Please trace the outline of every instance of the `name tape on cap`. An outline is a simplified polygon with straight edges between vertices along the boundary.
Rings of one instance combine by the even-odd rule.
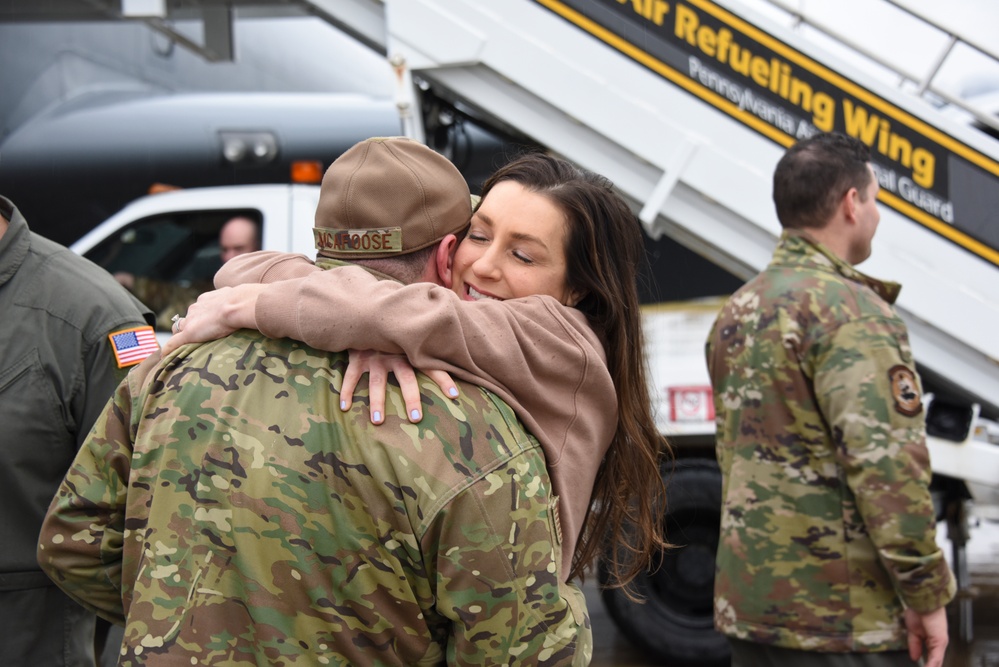
[[[401,227],[388,227],[376,229],[340,229],[314,228],[315,247],[319,251],[350,253],[394,252],[398,253],[403,251],[402,232]]]

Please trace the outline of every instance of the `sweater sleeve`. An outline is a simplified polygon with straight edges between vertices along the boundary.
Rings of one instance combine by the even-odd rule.
[[[615,394],[601,344],[582,314],[542,295],[510,300],[463,301],[449,289],[428,283],[406,285],[378,279],[360,267],[344,267],[312,273],[303,279],[272,284],[257,300],[256,319],[261,331],[269,336],[293,338],[324,350],[367,349],[406,355],[416,368],[442,368],[456,376],[483,386],[523,408],[522,419],[536,422],[528,426],[542,428],[546,436],[561,446],[581,407],[610,404],[616,421]],[[613,431],[595,431],[579,434],[590,442],[609,441]],[[289,303],[295,304],[291,318],[282,316]],[[323,317],[322,313],[350,314]]]
[[[495,392],[514,407],[537,436],[546,436],[560,453],[570,426],[585,426],[589,419],[580,421],[579,410],[599,406],[613,418],[597,420],[581,435],[590,442],[610,442],[616,417],[615,394],[600,341],[579,311],[564,307],[551,297],[536,296],[506,301],[486,300],[464,303],[449,289],[428,283],[407,285],[379,279],[361,267],[343,267],[322,271],[303,256],[259,251],[230,260],[215,277],[218,287],[250,282],[270,283],[257,302],[255,316],[259,330],[269,336],[294,338],[322,350],[366,349],[407,356],[416,368],[440,368]]]
[[[269,251],[258,251],[237,256],[224,264],[216,274],[214,282],[216,288],[229,287],[246,283],[268,283],[302,277],[322,270],[304,255]]]

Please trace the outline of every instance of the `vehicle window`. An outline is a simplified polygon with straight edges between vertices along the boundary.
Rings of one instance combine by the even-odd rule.
[[[257,210],[228,210],[172,212],[138,220],[119,230],[87,252],[85,256],[111,273],[157,315],[157,330],[169,331],[173,314],[184,312],[200,293],[211,288],[214,275],[221,266],[219,234],[223,225],[232,218],[239,216],[250,218],[261,229],[261,215]]]

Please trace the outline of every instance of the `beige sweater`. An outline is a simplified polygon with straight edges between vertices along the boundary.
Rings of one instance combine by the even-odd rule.
[[[256,302],[256,324],[267,336],[292,338],[324,350],[364,349],[406,355],[415,368],[437,368],[497,394],[513,408],[543,447],[559,506],[562,529],[562,578],[568,575],[575,547],[589,505],[596,474],[616,430],[617,402],[602,343],[581,312],[564,306],[546,295],[507,300],[462,301],[449,289],[429,283],[407,285],[377,278],[363,268],[347,266],[324,271],[303,255],[259,251],[232,259],[215,275],[217,288],[251,282],[272,283]]]

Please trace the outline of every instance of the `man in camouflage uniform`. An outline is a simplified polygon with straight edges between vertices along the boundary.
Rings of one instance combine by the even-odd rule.
[[[390,387],[383,426],[372,426],[363,399],[347,412],[339,410],[339,391],[348,356],[324,353],[297,342],[242,330],[213,343],[181,347],[156,364],[143,364],[123,383],[74,464],[51,507],[39,543],[39,562],[68,594],[99,613],[126,625],[121,664],[329,665],[588,664],[592,644],[584,598],[576,586],[561,584],[550,481],[538,442],[525,431],[510,408],[488,391],[465,384],[456,400],[422,380],[423,420],[411,425],[398,387]],[[471,214],[467,186],[452,164],[426,147],[402,138],[364,141],[342,155],[326,173],[317,214],[317,247],[357,249],[367,266],[412,277],[435,274],[441,240],[464,229]],[[321,258],[317,263],[329,267],[343,263]]]
[[[892,308],[900,286],[875,280],[852,268],[868,257],[879,216],[876,204],[878,185],[864,143],[841,135],[823,134],[792,146],[775,169],[773,195],[783,234],[769,266],[727,300],[714,325],[706,347],[717,418],[717,454],[723,476],[723,503],[715,588],[715,623],[733,644],[733,665],[912,665],[924,651],[929,667],[941,666],[948,639],[945,606],[956,589],[946,562],[936,544],[934,511],[928,489],[930,474],[919,382],[904,325]]]

